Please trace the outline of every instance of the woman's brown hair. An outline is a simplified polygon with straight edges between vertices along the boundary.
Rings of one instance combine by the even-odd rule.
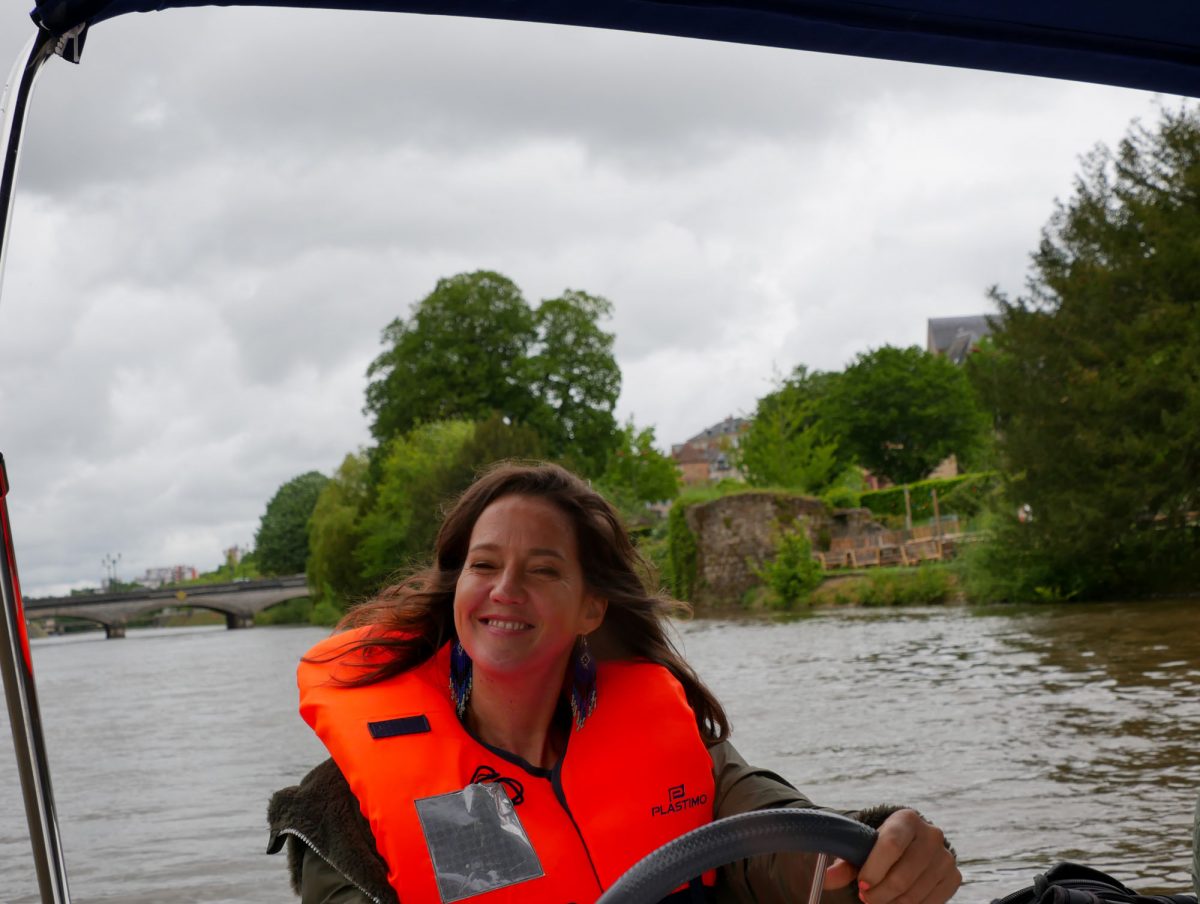
[[[546,499],[566,514],[574,526],[582,571],[589,590],[608,601],[604,624],[592,636],[598,658],[647,660],[664,666],[681,682],[702,734],[712,742],[726,738],[730,728],[722,706],[678,652],[668,634],[668,616],[690,612],[690,606],[660,593],[649,592],[643,576],[649,569],[633,545],[616,509],[585,481],[560,466],[545,463],[532,465],[505,462],[488,469],[462,494],[448,512],[437,535],[434,563],[387,588],[369,601],[350,611],[339,623],[339,629],[368,626],[378,629],[350,647],[372,647],[371,663],[353,685],[374,683],[408,670],[429,659],[442,645],[455,639],[453,604],[456,584],[465,562],[472,529],[483,511],[499,498],[515,495]]]

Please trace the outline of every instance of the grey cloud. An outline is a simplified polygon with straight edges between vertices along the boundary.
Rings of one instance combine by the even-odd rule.
[[[266,502],[281,482],[312,468],[328,473],[369,435],[361,409],[365,367],[378,351],[379,330],[450,273],[485,267],[509,274],[534,302],[571,286],[610,297],[625,383],[618,411],[654,427],[664,446],[730,414],[748,413],[777,374],[799,363],[835,369],[869,346],[922,342],[925,317],[982,310],[984,288],[994,281],[1015,289],[1054,195],[1068,193],[1077,153],[1120,135],[1129,116],[1150,107],[1138,93],[778,51],[508,23],[210,8],[132,17],[95,28],[80,68],[53,61],[35,97],[0,321],[0,442],[13,476],[12,508],[23,578],[30,593],[100,577],[100,556],[121,551],[124,574],[178,562],[211,568],[226,545],[249,542]],[[18,10],[0,9],[0,57],[28,28]]]
[[[64,190],[84,179],[124,181],[131,165],[140,175],[169,170],[195,157],[230,152],[267,159],[281,147],[301,147],[314,156],[332,147],[431,148],[443,154],[499,150],[536,140],[570,138],[584,141],[591,153],[633,169],[657,174],[723,154],[750,139],[823,142],[853,126],[853,111],[882,90],[903,94],[935,81],[948,104],[983,91],[1004,97],[1003,76],[961,73],[950,79],[934,67],[909,67],[904,87],[890,87],[898,64],[633,34],[451,18],[250,9],[195,9],[118,20],[96,27],[81,67],[52,62],[43,76],[27,166],[31,189]]]

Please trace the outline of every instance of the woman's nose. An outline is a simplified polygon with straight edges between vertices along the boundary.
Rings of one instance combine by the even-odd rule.
[[[521,598],[521,589],[518,577],[511,569],[504,569],[498,576],[490,594],[493,601],[504,603],[519,603]]]

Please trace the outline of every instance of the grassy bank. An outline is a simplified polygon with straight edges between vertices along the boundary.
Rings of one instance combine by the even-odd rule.
[[[835,605],[890,606],[939,604],[958,600],[961,596],[957,574],[948,564],[927,563],[919,566],[869,569],[862,572],[828,577],[810,596],[809,605]]]
[[[931,605],[962,601],[962,593],[957,573],[951,565],[935,563],[911,567],[887,567],[838,572],[827,575],[821,584],[810,593],[804,601],[793,607],[793,611],[816,607]],[[759,586],[747,593],[739,609],[745,611],[788,611],[766,586]],[[723,609],[705,610],[704,614],[717,615],[730,610]]]

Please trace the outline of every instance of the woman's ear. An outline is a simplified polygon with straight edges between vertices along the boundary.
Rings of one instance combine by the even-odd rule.
[[[608,603],[606,599],[595,594],[589,593],[584,597],[583,616],[584,629],[581,633],[588,634],[598,629],[603,622],[607,609]]]

